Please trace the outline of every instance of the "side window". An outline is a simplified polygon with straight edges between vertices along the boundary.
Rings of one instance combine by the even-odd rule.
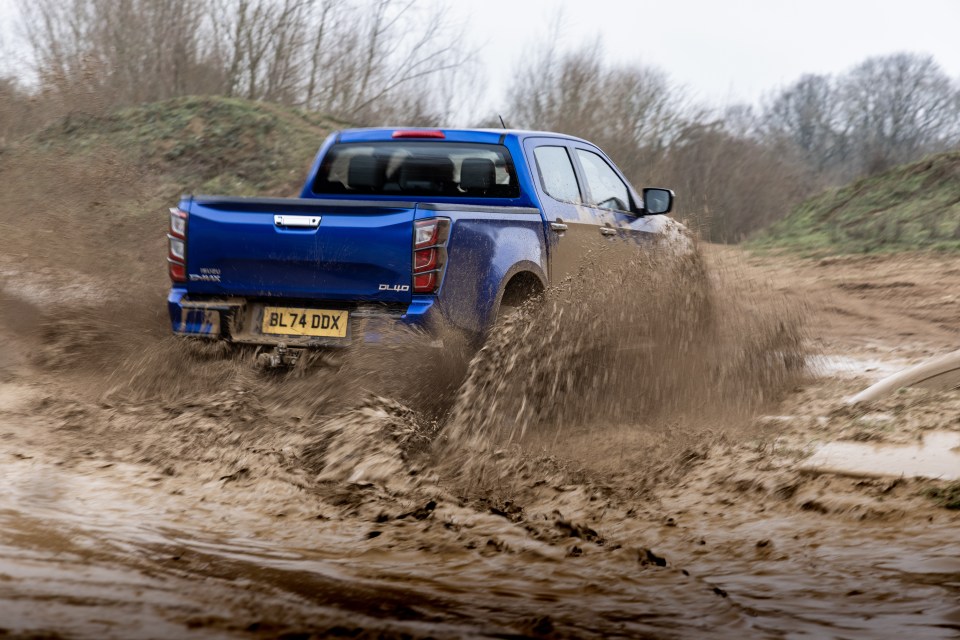
[[[544,190],[553,198],[562,202],[577,203],[581,202],[580,192],[575,173],[569,156],[566,149],[561,146],[540,146],[535,148],[534,152],[539,170],[542,177]]]
[[[577,154],[583,168],[586,182],[590,192],[590,204],[602,208],[616,210],[629,211],[629,205],[630,201],[627,187],[620,178],[601,156],[595,153],[577,148]]]

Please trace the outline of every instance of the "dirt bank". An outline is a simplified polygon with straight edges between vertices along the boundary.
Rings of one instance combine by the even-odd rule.
[[[905,392],[866,412],[848,410],[841,400],[889,370],[958,345],[960,271],[947,256],[836,258],[816,262],[708,248],[703,263],[680,276],[685,287],[649,286],[615,297],[601,287],[556,293],[531,321],[505,332],[470,368],[454,353],[433,363],[418,385],[385,375],[382,353],[314,363],[283,377],[257,372],[241,357],[168,339],[151,306],[160,299],[149,287],[130,317],[157,321],[145,330],[67,293],[81,279],[68,279],[52,265],[44,277],[4,276],[0,401],[0,450],[4,479],[0,496],[0,626],[17,635],[81,637],[513,637],[672,637],[787,636],[954,637],[960,630],[960,547],[955,534],[959,516],[927,496],[939,483],[908,479],[864,479],[811,475],[797,466],[820,442],[835,438],[878,441],[916,438],[931,430],[959,430],[960,393]],[[663,273],[636,263],[627,274],[608,274],[617,292],[637,273]],[[412,353],[399,349],[385,357],[391,368],[408,365]],[[546,343],[523,337],[529,327],[543,327]],[[686,313],[677,292],[699,292]],[[813,375],[797,370],[797,357],[807,357]],[[466,375],[464,386],[440,384]]]

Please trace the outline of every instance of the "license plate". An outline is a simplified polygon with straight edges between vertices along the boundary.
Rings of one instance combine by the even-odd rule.
[[[347,334],[348,311],[324,310],[301,308],[271,307],[265,307],[261,329],[262,333],[269,334],[344,338]]]

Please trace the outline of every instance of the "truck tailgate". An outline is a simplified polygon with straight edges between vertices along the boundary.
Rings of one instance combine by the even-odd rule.
[[[196,294],[226,294],[237,296],[340,300],[366,300],[398,303],[410,301],[413,224],[415,205],[408,203],[296,199],[197,197],[182,205],[188,208],[187,254],[188,292]]]

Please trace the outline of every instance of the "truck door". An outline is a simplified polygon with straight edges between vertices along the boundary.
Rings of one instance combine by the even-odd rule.
[[[594,212],[595,217],[601,220],[600,234],[609,238],[619,237],[630,238],[640,242],[653,239],[662,228],[662,216],[639,216],[634,212],[639,203],[635,192],[606,158],[596,150],[580,144],[575,144],[574,155],[579,165],[583,186],[585,206]]]
[[[552,285],[578,269],[582,255],[593,245],[597,244],[600,227],[607,221],[604,216],[609,217],[609,213],[584,206],[584,190],[577,177],[573,157],[574,149],[566,140],[551,138],[531,138],[524,141],[525,150],[545,217],[549,260],[549,276]]]

